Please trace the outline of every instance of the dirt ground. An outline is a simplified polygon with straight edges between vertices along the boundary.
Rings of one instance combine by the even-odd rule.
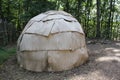
[[[16,57],[14,56],[13,56],[1,66],[0,73],[0,80],[120,80],[120,42],[106,41],[88,41],[87,44],[88,49],[89,53],[89,57],[88,61],[84,64],[78,67],[71,70],[60,72],[34,72],[28,71],[19,67],[18,63],[17,65]]]

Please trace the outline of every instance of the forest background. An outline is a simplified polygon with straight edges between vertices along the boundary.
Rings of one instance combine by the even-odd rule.
[[[73,15],[79,21],[83,28],[86,36],[88,39],[92,39],[113,40],[119,41],[120,39],[120,0],[0,0],[0,45],[5,45],[16,42],[17,39],[27,23],[31,18],[43,12],[50,10],[63,10]]]

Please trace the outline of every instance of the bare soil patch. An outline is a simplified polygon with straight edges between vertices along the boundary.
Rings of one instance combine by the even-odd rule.
[[[120,42],[106,41],[107,42],[97,41],[88,41],[87,45],[89,53],[89,60],[84,64],[78,67],[71,70],[60,72],[34,72],[28,71],[19,67],[16,60],[16,56],[13,56],[7,61],[2,65],[1,64],[0,71],[0,80],[120,80]]]

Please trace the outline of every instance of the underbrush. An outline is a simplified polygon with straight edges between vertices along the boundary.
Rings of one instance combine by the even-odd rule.
[[[0,48],[0,65],[5,62],[8,58],[16,53],[16,48],[14,47],[10,48]]]

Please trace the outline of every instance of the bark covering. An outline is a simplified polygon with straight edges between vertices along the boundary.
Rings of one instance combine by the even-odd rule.
[[[28,70],[40,72],[43,71],[61,71],[71,69],[82,64],[87,60],[88,56],[85,40],[85,36],[81,26],[79,22],[71,15],[63,11],[47,11],[49,12],[42,13],[39,15],[31,19],[25,27],[18,40],[17,51],[17,58],[20,65],[22,67]]]

